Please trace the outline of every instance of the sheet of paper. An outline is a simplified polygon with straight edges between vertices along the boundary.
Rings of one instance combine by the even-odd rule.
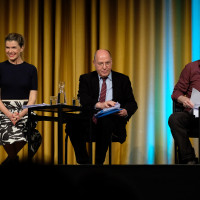
[[[200,92],[194,88],[193,87],[190,100],[195,104],[193,105],[197,104],[200,104]]]
[[[96,114],[95,115],[96,118],[102,117],[113,113],[118,112],[121,110],[120,106],[121,105],[117,102],[114,107],[106,108],[104,108],[104,109],[100,111]]]
[[[193,115],[195,115],[195,117],[199,117],[199,111],[198,111],[200,104],[200,93],[197,89],[193,88],[192,91],[191,98],[189,99],[193,102],[194,106],[193,111]]]
[[[27,108],[38,107],[46,106],[50,106],[50,104],[49,104],[41,103],[43,104],[39,104],[29,105],[25,105],[24,104],[23,109]]]
[[[120,104],[117,102],[114,107],[106,108],[103,109],[103,111],[107,111],[115,109],[120,108]]]

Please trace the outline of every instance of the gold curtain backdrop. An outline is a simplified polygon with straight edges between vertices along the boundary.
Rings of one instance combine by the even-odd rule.
[[[132,83],[133,91],[139,108],[127,125],[127,141],[123,144],[114,143],[112,153],[112,164],[160,164],[173,163],[173,139],[166,131],[168,117],[163,116],[164,102],[163,86],[164,74],[164,67],[167,60],[166,52],[173,54],[173,64],[172,68],[174,79],[172,86],[177,82],[180,73],[185,64],[191,61],[191,0],[185,0],[74,0],[0,0],[0,62],[6,61],[4,38],[9,32],[17,32],[24,35],[26,43],[24,54],[24,60],[36,66],[38,71],[38,94],[37,103],[49,103],[50,96],[57,95],[59,79],[65,81],[66,85],[67,104],[71,104],[78,91],[79,76],[95,69],[92,62],[95,51],[100,48],[111,50],[113,61],[113,69],[129,76]],[[50,163],[57,163],[57,124],[49,122],[38,122],[37,128],[43,136],[42,144],[34,158],[35,162]],[[68,156],[68,164],[76,163],[73,149],[69,141]],[[0,163],[8,156],[1,145],[0,150]],[[21,160],[27,156],[27,145],[19,154]],[[169,30],[171,35],[170,44],[166,39]],[[172,88],[167,88],[167,94],[172,92]],[[150,133],[149,125],[153,126]],[[105,163],[109,163],[107,158]],[[63,131],[63,140],[65,135]]]

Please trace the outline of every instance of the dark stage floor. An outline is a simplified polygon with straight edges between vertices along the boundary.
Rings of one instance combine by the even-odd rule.
[[[20,195],[20,190],[27,191],[31,198],[43,198],[56,197],[56,199],[63,199],[72,198],[79,199],[84,197],[90,199],[111,198],[136,199],[189,199],[196,198],[200,190],[200,165],[116,165],[108,166],[70,165],[66,166],[62,165],[41,165],[24,163],[13,167],[0,167],[1,187],[0,191],[4,191],[10,195]]]

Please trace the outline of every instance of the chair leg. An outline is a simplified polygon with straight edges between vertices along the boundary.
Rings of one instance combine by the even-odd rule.
[[[198,158],[199,156],[198,163],[200,163],[200,118],[199,116],[199,121],[198,130],[199,134],[198,143],[199,143],[198,146],[199,155]],[[200,112],[200,106],[199,108],[199,114]]]
[[[88,151],[89,157],[89,163],[92,164],[93,150],[92,145],[92,141],[89,141],[89,147]]]
[[[198,156],[198,164],[200,164],[200,135],[199,135],[199,138],[198,138],[198,154],[199,154]],[[200,134],[200,133],[199,133]]]
[[[178,164],[179,163],[178,152],[178,147],[176,143],[177,142],[174,142],[174,146],[175,156],[175,164]]]
[[[111,165],[112,159],[111,154],[112,156],[112,141],[111,139],[109,146],[109,165]]]
[[[93,154],[92,143],[92,125],[93,121],[92,123],[92,118],[88,121],[90,122],[89,131],[89,153],[88,151],[89,155],[89,161],[91,165],[92,163],[92,159],[93,157],[92,152]]]

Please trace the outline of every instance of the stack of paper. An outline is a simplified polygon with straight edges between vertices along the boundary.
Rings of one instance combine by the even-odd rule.
[[[193,114],[196,116],[194,117],[199,117],[199,113],[200,101],[200,92],[194,88],[192,90],[191,98],[190,99],[194,105],[193,112]]]
[[[95,117],[98,118],[108,115],[118,112],[123,109],[120,108],[120,104],[117,102],[114,107],[105,108],[97,113],[96,115],[95,113]]]
[[[50,106],[50,104],[47,104],[43,103],[41,104],[37,104],[29,105],[25,105],[24,104],[23,109],[27,108],[38,107],[46,106]]]

